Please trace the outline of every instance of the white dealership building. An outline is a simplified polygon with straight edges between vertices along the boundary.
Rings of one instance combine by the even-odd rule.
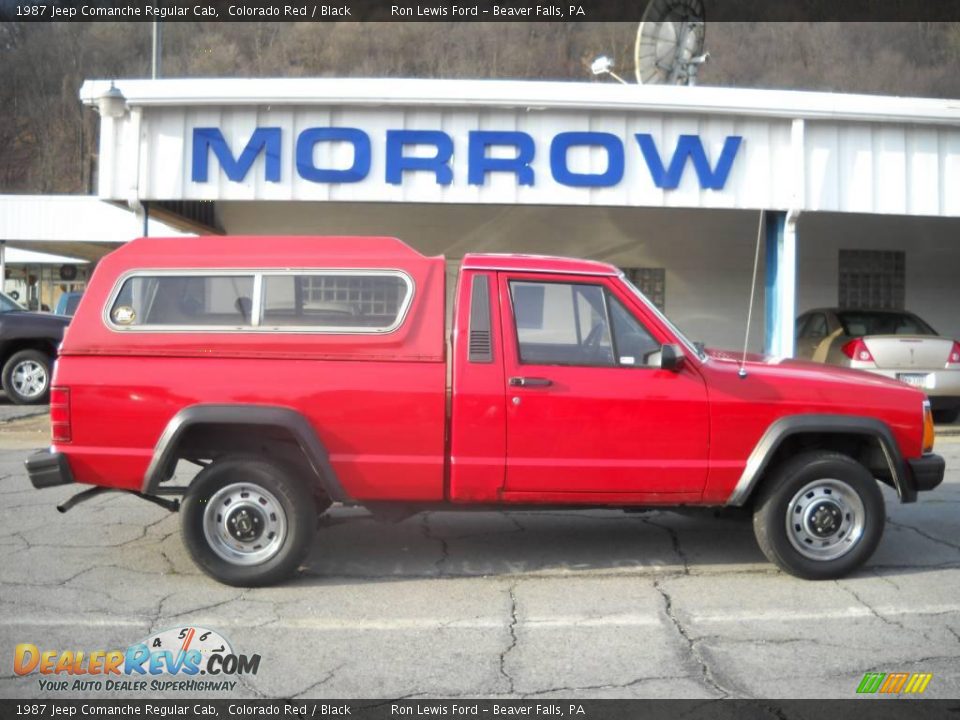
[[[751,347],[789,356],[793,349],[794,318],[817,306],[902,307],[918,313],[943,334],[960,336],[960,101],[748,89],[580,83],[369,79],[167,79],[86,81],[80,99],[100,112],[99,197],[199,231],[238,234],[386,234],[400,237],[426,254],[444,253],[452,262],[469,251],[543,253],[597,258],[621,266],[693,337],[713,345],[738,346],[742,341],[760,229],[758,291]]]

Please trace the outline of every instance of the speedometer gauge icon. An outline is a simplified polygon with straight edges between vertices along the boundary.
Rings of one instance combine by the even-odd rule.
[[[167,629],[151,635],[140,642],[152,652],[168,651],[176,657],[191,651],[196,651],[200,653],[201,661],[197,664],[201,667],[206,667],[209,659],[212,655],[217,654],[224,656],[233,654],[233,650],[229,641],[217,631],[202,627],[189,625]]]

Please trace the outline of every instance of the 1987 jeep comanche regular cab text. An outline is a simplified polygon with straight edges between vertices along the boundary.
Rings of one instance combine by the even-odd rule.
[[[879,481],[893,486],[904,503],[943,481],[944,461],[932,452],[934,431],[924,393],[883,377],[811,363],[750,357],[740,373],[739,356],[702,350],[683,336],[616,268],[600,262],[518,255],[466,255],[451,304],[446,298],[444,258],[424,257],[395,238],[207,237],[135,240],[101,260],[59,351],[51,397],[52,447],[27,459],[28,474],[37,488],[77,482],[133,492],[175,509],[166,496],[180,496],[184,543],[201,569],[224,583],[261,586],[294,574],[312,545],[318,515],[335,502],[359,504],[391,514],[438,508],[746,506],[751,509],[758,543],[767,557],[788,572],[806,578],[835,578],[856,569],[875,551],[886,521]],[[175,467],[183,460],[203,467],[187,486],[175,486]]]

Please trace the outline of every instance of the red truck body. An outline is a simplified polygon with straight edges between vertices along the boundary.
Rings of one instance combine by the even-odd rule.
[[[867,438],[849,453],[908,501],[943,478],[943,462],[931,454],[924,393],[879,376],[810,363],[750,356],[741,371],[740,355],[695,349],[613,266],[593,261],[514,255],[466,255],[452,299],[448,300],[445,259],[423,256],[394,238],[206,237],[135,240],[102,259],[61,346],[53,383],[54,442],[47,456],[57,458],[57,478],[151,495],[163,494],[171,473],[157,471],[189,408],[235,408],[241,419],[245,408],[280,408],[305,419],[325,457],[316,470],[328,499],[365,504],[652,506],[745,504],[781,453],[807,449],[813,437],[831,437],[825,447],[839,451],[852,437]],[[261,304],[270,275],[349,272],[394,273],[409,286],[395,329],[311,331],[269,326],[261,309],[259,325],[205,327],[123,326],[112,318],[125,282],[137,274],[231,273],[247,282],[249,273],[266,274],[253,282],[253,302]],[[550,298],[572,295],[579,347],[591,361],[555,362],[547,354],[570,351],[556,342],[540,343]],[[617,350],[619,326],[637,343],[642,327],[659,348],[648,363]],[[605,314],[607,340],[582,339],[580,320]],[[35,459],[31,475],[38,487],[54,483]],[[782,439],[802,435],[805,442],[788,451]],[[683,358],[673,367],[663,359],[675,351]],[[341,312],[340,306],[320,304],[324,312]],[[122,305],[122,323],[135,313]],[[236,301],[242,315],[250,298]]]
[[[239,403],[289,407],[300,411],[317,430],[343,487],[356,499],[438,500],[443,498],[445,405],[444,260],[423,257],[390,238],[328,238],[319,243],[303,238],[213,237],[201,239],[140,239],[104,257],[96,271],[61,349],[53,386],[71,388],[72,438],[67,450],[76,481],[139,490],[161,434],[175,415],[185,407],[199,404]],[[403,325],[386,335],[204,332],[125,333],[110,329],[102,317],[106,301],[124,273],[133,269],[272,269],[313,267],[396,268],[409,274],[417,288]]]

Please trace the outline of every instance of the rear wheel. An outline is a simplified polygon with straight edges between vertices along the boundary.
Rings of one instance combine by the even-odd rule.
[[[861,566],[874,552],[882,536],[885,519],[884,501],[876,481],[865,467],[848,456],[839,453],[820,451],[802,454],[786,462],[770,474],[756,500],[753,521],[756,538],[765,556],[789,574],[806,579],[832,579],[844,576]]]
[[[185,495],[181,511],[181,527],[184,541],[194,561],[207,574],[225,584],[248,587],[275,584],[293,575],[311,548],[316,524],[316,512],[313,496],[304,483],[298,481],[282,466],[256,458],[228,457],[217,461],[199,473]]]
[[[47,403],[49,396],[51,368],[51,358],[43,352],[36,350],[23,350],[12,355],[4,365],[2,372],[2,388],[14,404],[38,404]]]

